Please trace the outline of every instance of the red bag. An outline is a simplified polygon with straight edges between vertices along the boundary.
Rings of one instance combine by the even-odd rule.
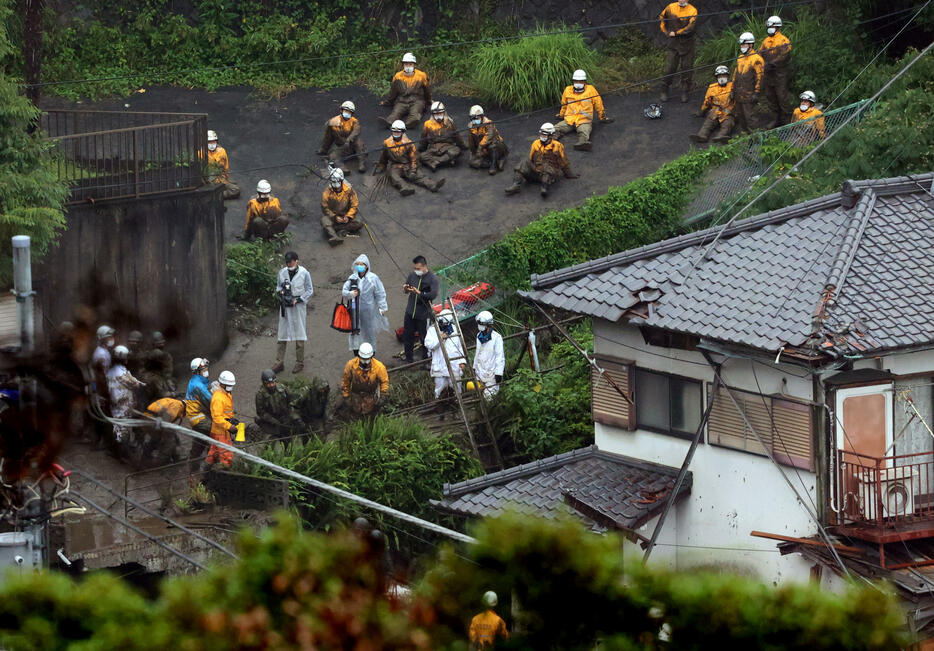
[[[344,303],[336,303],[332,316],[330,327],[341,332],[348,333],[352,332],[352,322],[349,308]]]

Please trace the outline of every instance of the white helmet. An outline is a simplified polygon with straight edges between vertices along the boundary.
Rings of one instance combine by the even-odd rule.
[[[117,345],[113,351],[113,357],[118,360],[124,360],[122,361],[128,360],[129,350],[126,346],[122,345]]]
[[[216,132],[212,130],[208,130],[207,133],[207,141],[209,142],[213,141],[217,141],[218,139]]]
[[[751,45],[755,43],[755,39],[754,35],[750,32],[745,32],[740,35],[738,41],[740,45],[745,44],[749,44]]]
[[[487,591],[483,596],[482,600],[484,605],[488,608],[494,608],[498,603],[498,598],[496,593],[492,591]]]
[[[348,100],[343,102],[340,107],[343,110],[347,110],[351,112],[351,113],[355,112],[355,104],[351,101]]]
[[[395,120],[391,125],[390,129],[393,131],[405,131],[406,127],[405,123],[401,120]]]
[[[362,342],[358,350],[358,357],[361,359],[371,359],[374,355],[374,350],[371,344],[367,342]]]
[[[207,361],[203,358],[197,357],[191,360],[190,365],[190,369],[192,373],[198,372],[203,366],[207,365]]]
[[[445,112],[445,107],[442,101],[434,101],[431,106],[430,113],[440,112]]]
[[[258,182],[256,191],[259,193],[265,193],[267,194],[271,192],[271,185],[267,180],[263,179]]]
[[[767,19],[766,26],[768,28],[782,28],[782,21],[780,17],[773,15]]]
[[[345,178],[344,173],[342,169],[338,167],[333,169],[330,173],[329,180],[332,182],[338,181],[343,182]]]
[[[572,78],[573,81],[587,81],[587,76],[584,70],[579,69],[574,71]]]
[[[549,135],[554,135],[556,132],[554,125],[552,123],[546,122],[541,125],[540,129],[540,133],[545,133]]]
[[[221,372],[218,378],[218,381],[221,386],[232,387],[236,386],[236,380],[234,375],[230,370],[226,370]]]
[[[476,316],[475,320],[478,325],[485,325],[492,326],[494,322],[493,316],[490,311],[483,310]]]
[[[815,93],[810,90],[806,90],[800,94],[799,97],[800,100],[805,100],[810,101],[813,105],[817,100]]]
[[[716,67],[714,74],[716,76],[729,75],[729,68],[724,65],[720,65]]]
[[[408,52],[403,55],[402,60],[403,63],[410,63],[414,64],[417,63],[415,55],[410,52]]]
[[[97,330],[97,337],[100,342],[106,338],[114,336],[115,332],[114,328],[108,325],[101,325]]]
[[[454,314],[451,309],[445,308],[439,312],[437,317],[439,324],[446,325],[452,322]]]
[[[482,117],[484,114],[483,108],[479,105],[472,105],[469,110],[469,117]]]

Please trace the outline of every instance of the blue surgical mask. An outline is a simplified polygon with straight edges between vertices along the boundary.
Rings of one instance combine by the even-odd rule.
[[[342,114],[342,118],[345,120],[350,120],[352,116],[352,114],[351,113],[347,111],[343,111]]]
[[[355,269],[359,275],[363,275],[367,270],[367,266],[361,264],[355,266]]]
[[[477,338],[480,343],[486,343],[490,340],[492,336],[492,332],[490,329],[478,331]]]
[[[473,118],[471,121],[475,126],[479,126],[482,122],[482,118]]]
[[[447,323],[443,325],[442,326],[442,330],[444,333],[449,335],[453,333],[454,329],[454,327],[453,323]]]

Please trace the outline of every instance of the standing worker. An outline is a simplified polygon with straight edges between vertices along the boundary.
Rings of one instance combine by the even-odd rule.
[[[606,116],[602,99],[595,87],[587,83],[587,76],[584,70],[578,69],[572,74],[572,84],[566,87],[561,98],[561,108],[557,117],[561,120],[555,125],[556,134],[554,139],[559,140],[565,135],[576,131],[578,135],[578,141],[574,146],[574,150],[585,151],[590,151],[592,147],[590,139],[595,117],[605,124],[613,121]]]
[[[555,129],[554,125],[550,123],[545,123],[540,127],[539,138],[532,143],[529,154],[514,171],[514,180],[512,185],[505,189],[506,193],[510,195],[519,193],[525,181],[540,183],[540,193],[542,198],[546,198],[553,183],[557,180],[559,171],[568,179],[575,179],[579,177],[572,171],[563,146],[560,142],[553,140]]]
[[[483,596],[483,603],[485,610],[472,618],[469,629],[469,636],[472,649],[478,650],[494,648],[498,640],[505,641],[509,638],[508,630],[503,619],[499,617],[493,609],[498,604],[498,598],[495,592],[487,591]]]
[[[104,403],[107,403],[108,391],[107,373],[112,365],[112,356],[111,352],[115,344],[115,331],[110,325],[101,325],[96,332],[98,344],[92,355],[91,366],[92,376],[94,380],[96,393],[102,398]]]
[[[493,330],[494,321],[493,316],[489,311],[484,310],[477,315],[475,320],[477,325],[477,339],[473,364],[473,370],[477,380],[483,385],[484,394],[487,398],[491,398],[498,393],[504,372],[505,362],[503,339],[499,333]]]
[[[304,428],[297,414],[292,408],[292,399],[286,388],[278,384],[276,373],[269,368],[261,372],[261,387],[255,395],[255,404],[256,422],[248,428],[254,435],[250,439],[258,439],[261,432],[267,438],[276,438],[295,435]]]
[[[342,244],[346,236],[355,236],[363,227],[363,222],[357,219],[359,202],[358,195],[351,185],[344,180],[344,174],[339,167],[330,172],[328,187],[323,191],[321,201],[322,218],[321,223],[330,245]]]
[[[186,415],[193,429],[197,432],[206,436],[211,436],[212,423],[210,412],[212,396],[209,386],[209,362],[207,358],[196,357],[191,360],[190,367],[192,375],[188,383],[185,397],[186,409]],[[209,445],[201,440],[192,438],[189,454],[190,469],[193,473],[204,459]]]
[[[419,148],[421,150],[420,161],[433,171],[444,165],[454,166],[462,151],[467,148],[452,119],[446,113],[444,103],[437,101],[431,105],[431,117],[424,122],[422,130]]]
[[[222,196],[223,200],[235,199],[240,196],[240,188],[230,180],[229,173],[229,161],[226,149],[218,145],[218,138],[216,132],[212,130],[208,130],[207,134],[208,166],[208,177],[211,182],[224,185],[224,190]]]
[[[408,196],[414,194],[414,189],[404,185],[403,180],[423,187],[432,192],[437,192],[445,182],[445,177],[433,182],[418,171],[418,152],[416,146],[405,134],[406,128],[404,123],[399,119],[392,123],[391,136],[384,141],[380,159],[373,172],[374,175],[388,170],[389,183],[400,192],[401,196]]]
[[[822,111],[815,106],[817,99],[814,91],[806,90],[799,95],[800,106],[794,110],[792,118],[793,123],[804,121],[809,121],[795,128],[794,141],[797,146],[807,146],[815,141],[826,137],[825,121],[822,115]]]
[[[729,80],[729,69],[724,65],[719,65],[715,70],[716,82],[710,84],[699,112],[705,119],[698,133],[690,136],[691,140],[696,143],[706,143],[714,129],[718,129],[713,141],[719,144],[725,144],[729,139],[734,123],[732,93],[732,84]]]
[[[288,341],[294,341],[296,362],[291,372],[298,373],[304,369],[304,349],[307,338],[306,329],[307,305],[314,292],[311,276],[307,269],[299,265],[298,253],[290,251],[285,254],[285,265],[279,272],[276,292],[280,301],[280,316],[278,324],[277,351],[273,371],[277,373],[284,371],[284,361]]]
[[[434,395],[436,399],[440,397],[445,388],[449,387],[457,393],[461,392],[460,380],[467,361],[463,343],[460,336],[455,332],[454,321],[455,316],[452,310],[445,308],[437,316],[437,322],[435,326],[430,328],[425,338],[424,345],[432,356],[430,374],[434,381]]]
[[[149,387],[147,404],[157,399],[171,396],[175,393],[177,388],[174,376],[174,361],[172,355],[165,349],[166,340],[161,331],[154,331],[151,336],[153,346],[145,356],[143,378]]]
[[[242,239],[251,240],[256,237],[266,240],[270,239],[276,235],[284,232],[290,223],[289,218],[283,215],[279,199],[271,195],[271,184],[265,178],[257,183],[257,194],[249,200],[246,212],[246,221]]]
[[[128,334],[127,346],[130,352],[127,364],[127,367],[134,376],[141,375],[145,357],[142,347],[142,342],[143,336],[141,332],[137,330],[133,330]]]
[[[235,375],[228,370],[221,372],[218,378],[219,389],[214,392],[211,399],[210,410],[212,423],[211,430],[211,437],[220,443],[231,445],[231,435],[236,435],[239,422],[235,417],[232,395],[232,390],[236,383]],[[205,462],[213,469],[217,463],[229,468],[233,460],[233,452],[211,444]]]
[[[479,105],[473,105],[469,111],[470,128],[468,142],[470,153],[469,167],[477,169],[489,168],[489,175],[494,175],[504,169],[508,148],[493,122],[485,116],[483,108]]]
[[[357,158],[357,170],[361,173],[366,172],[366,150],[360,134],[360,122],[355,116],[355,104],[349,100],[342,103],[340,107],[340,113],[327,121],[320,149],[316,152],[318,155],[327,156],[332,163],[339,160],[343,163],[354,158]],[[349,174],[350,170],[341,166],[342,172]]]
[[[113,362],[107,373],[107,378],[110,401],[111,417],[121,419],[133,418],[136,404],[136,393],[139,388],[146,385],[133,376],[126,367],[129,353],[128,348],[122,345],[117,345],[113,350],[112,358]],[[132,428],[128,426],[115,424],[113,429],[116,443],[121,446],[130,446],[133,432]]]
[[[663,103],[669,100],[669,90],[676,73],[680,68],[681,102],[686,103],[693,85],[692,81],[695,47],[694,38],[698,13],[696,8],[686,0],[678,0],[667,5],[659,15],[660,29],[665,36],[667,43],[664,74],[660,99]]]
[[[409,273],[402,288],[404,293],[408,295],[403,328],[403,339],[405,360],[410,363],[414,361],[414,345],[417,338],[422,344],[422,350],[421,359],[428,359],[428,353],[424,345],[432,303],[438,294],[439,284],[435,275],[429,270],[426,257],[419,255],[412,259],[413,271]]]
[[[368,415],[376,411],[389,394],[389,378],[387,370],[384,364],[374,358],[374,351],[372,345],[364,341],[360,346],[358,355],[347,362],[343,371],[341,387],[344,407],[350,410],[349,415],[356,417]]]
[[[431,92],[429,80],[426,73],[416,68],[416,58],[412,52],[406,52],[402,58],[402,69],[393,76],[387,98],[381,102],[381,106],[393,106],[388,118],[379,118],[386,126],[390,126],[394,121],[402,120],[408,129],[415,129],[422,119],[425,109],[431,105]]]
[[[789,118],[792,110],[788,93],[789,64],[792,48],[791,42],[781,31],[783,23],[779,16],[770,16],[766,22],[768,36],[763,40],[759,52],[764,62],[764,85],[765,97],[771,116],[771,120],[765,128],[770,129],[785,124]]]
[[[362,254],[355,259],[350,276],[342,286],[342,296],[353,301],[355,305],[358,331],[349,333],[348,342],[349,348],[356,356],[363,341],[370,343],[375,352],[377,333],[389,329],[389,324],[385,315],[388,311],[388,306],[385,288],[379,277],[370,270],[370,262],[366,254]]]
[[[754,48],[755,39],[752,33],[745,32],[739,37],[740,53],[733,73],[732,88],[736,126],[739,131],[752,132],[757,128],[758,122],[756,114],[764,70],[764,61]]]

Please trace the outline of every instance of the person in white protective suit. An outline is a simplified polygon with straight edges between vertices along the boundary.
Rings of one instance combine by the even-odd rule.
[[[435,386],[434,391],[435,399],[439,398],[446,387],[450,387],[460,394],[460,382],[467,359],[462,339],[457,333],[454,326],[454,313],[449,309],[444,309],[437,316],[437,325],[430,326],[425,337],[424,345],[431,355],[431,365],[430,374],[434,381]],[[450,364],[450,371],[444,355],[445,350]]]
[[[290,251],[285,254],[285,265],[279,272],[277,280],[277,294],[280,300],[276,359],[272,369],[276,373],[281,373],[284,369],[284,361],[288,342],[294,341],[296,361],[292,373],[300,373],[304,367],[304,351],[307,338],[306,325],[308,302],[314,293],[311,275],[306,268],[300,265],[297,253]]]
[[[370,270],[370,262],[367,255],[361,254],[355,259],[350,276],[343,285],[342,294],[345,299],[354,299],[357,306],[359,333],[351,333],[348,338],[350,349],[356,356],[362,342],[369,342],[376,351],[377,332],[389,330],[389,322],[385,315],[388,311],[385,287],[379,277]]]
[[[505,359],[502,335],[493,330],[494,319],[490,311],[482,311],[476,317],[478,331],[473,366],[474,373],[477,379],[484,386],[484,394],[486,398],[491,398],[499,392],[505,365]]]

